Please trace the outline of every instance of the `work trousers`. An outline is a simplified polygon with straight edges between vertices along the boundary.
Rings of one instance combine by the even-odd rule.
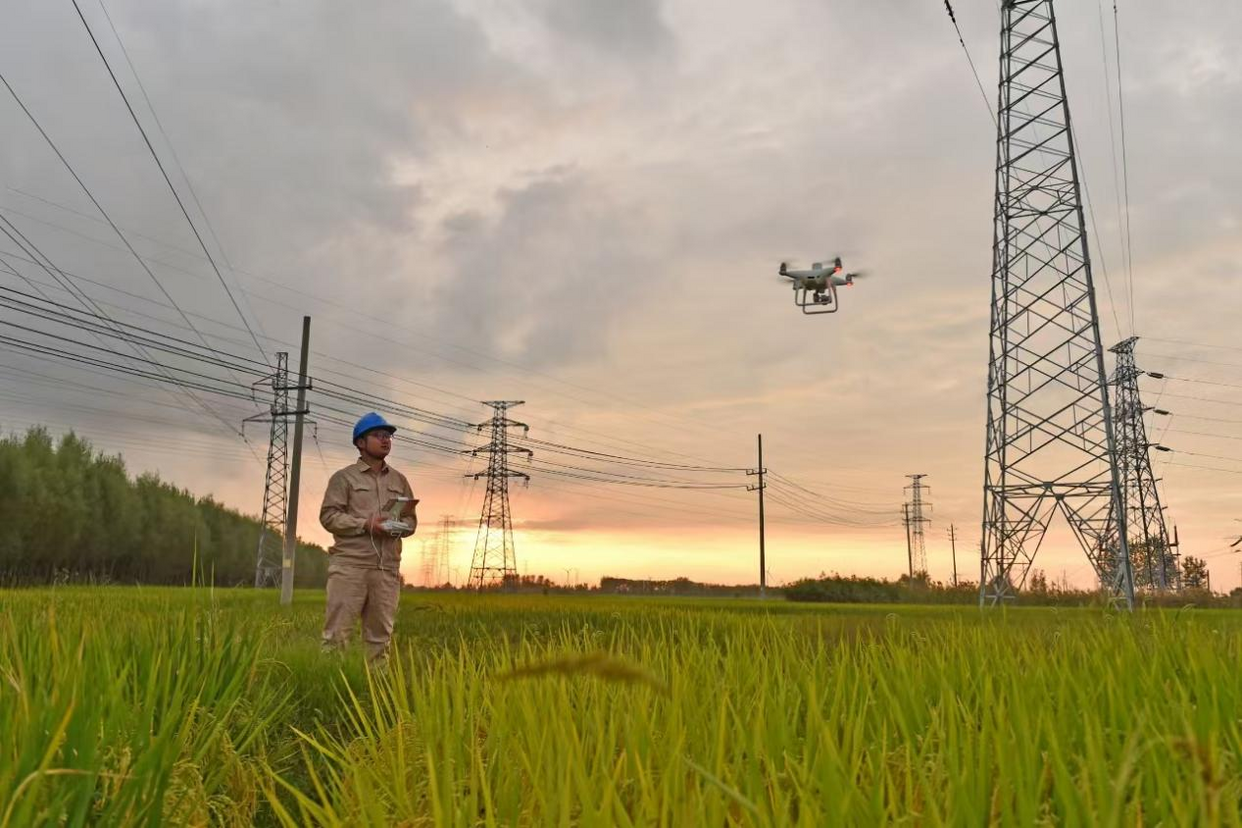
[[[363,634],[369,660],[382,659],[386,654],[393,628],[400,596],[401,580],[399,573],[383,569],[332,563],[328,571],[326,617],[323,633],[324,649],[342,648],[350,641],[357,618],[361,618]]]

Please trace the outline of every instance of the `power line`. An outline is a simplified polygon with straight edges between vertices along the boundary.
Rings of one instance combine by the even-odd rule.
[[[1171,429],[1166,432],[1169,433],[1222,439],[1237,440],[1242,440],[1242,436],[1234,435],[1229,435],[1206,432],[1199,432]]]
[[[745,489],[745,484],[701,484],[639,479],[619,479],[598,475],[585,474],[549,468],[542,464],[532,466],[542,473],[572,479],[601,483],[649,488],[689,490],[738,490]]]
[[[52,347],[44,343],[34,342],[0,334],[0,341],[31,354],[41,356],[45,355],[71,362],[78,362],[139,377],[158,380],[169,380],[166,376],[158,372],[122,366],[115,363]],[[244,400],[252,400],[249,392],[241,389],[234,391],[195,380],[180,379],[171,380],[184,389],[194,389]],[[144,360],[154,367],[211,379],[215,379],[202,374],[152,361]],[[0,323],[46,336],[46,334],[24,326],[16,326],[4,321]],[[108,354],[115,356],[126,356],[119,352],[105,348],[97,348]],[[86,345],[81,341],[60,337],[53,337],[78,345]]]
[[[1205,343],[1199,343],[1178,339],[1170,339],[1148,336],[1150,337],[1144,337],[1152,341],[1201,348],[1209,348],[1227,350],[1242,352],[1242,347],[1235,346]]]
[[[205,337],[200,333],[151,269],[135,249],[98,200],[31,111],[25,104],[4,76],[0,73],[0,80],[18,105],[84,193],[168,301],[178,312],[187,325],[207,344]]]
[[[1179,449],[1168,449],[1178,454],[1205,458],[1222,460],[1230,462],[1237,462],[1242,463],[1242,458],[1218,455],[1190,451]]]
[[[200,345],[168,335],[152,335],[135,326],[121,323],[104,316],[77,309],[54,300],[45,299],[10,288],[0,286],[0,304],[16,311],[57,324],[110,337],[160,350],[224,368],[232,373],[249,373],[256,376],[262,374],[243,362],[253,362],[240,357],[230,357],[238,362],[230,362],[217,350],[208,346],[209,355],[199,352]],[[38,334],[45,332],[30,329]]]
[[[765,493],[770,500],[787,508],[800,517],[806,518],[808,522],[813,522],[842,527],[862,529],[872,529],[888,527],[897,525],[897,520],[891,518],[885,522],[871,521],[862,521],[854,519],[845,515],[829,512],[792,496],[786,491],[770,489]]]
[[[1123,85],[1122,81],[1121,54],[1119,35],[1119,18],[1116,0],[1114,0],[1113,5],[1118,104],[1120,120],[1125,213],[1126,264],[1130,290],[1130,308],[1132,333],[1135,326],[1134,318],[1135,310],[1133,275],[1132,236],[1130,218],[1130,207],[1128,173],[1128,157]]]
[[[1216,467],[1212,467],[1194,464],[1189,464],[1169,461],[1165,465],[1217,472],[1238,475],[1242,475],[1242,470],[1238,469],[1227,469]]]
[[[444,342],[407,328],[409,333],[484,360],[512,367],[531,375],[545,377],[559,384],[581,389],[624,402],[630,402],[623,397],[586,386],[558,379],[526,367],[451,343]],[[541,429],[554,431],[561,428],[577,433],[587,434],[596,438],[593,442],[651,449],[650,442],[639,443],[584,427],[532,419],[531,423],[537,423]],[[315,352],[317,356],[335,361],[404,383],[431,390],[442,395],[474,403],[476,398],[426,383],[411,380],[334,357],[322,352]],[[242,274],[347,313],[358,315],[356,309],[319,295],[287,285],[277,280],[235,267],[234,273]],[[408,349],[421,355],[427,353],[454,365],[458,365],[477,371],[485,370],[476,364],[453,359],[437,351],[426,352],[405,341],[395,339],[366,330],[364,334],[380,341]],[[56,202],[18,190],[13,190],[22,195],[93,221],[99,220]],[[274,299],[242,288],[242,293],[259,300],[287,308],[287,301]],[[151,262],[183,272],[198,279],[198,274],[161,259],[150,258]],[[552,394],[587,405],[596,405],[593,401],[560,391],[548,390]],[[700,461],[705,459],[681,451],[662,449],[656,453]],[[270,342],[292,347],[292,344],[272,337],[264,337]],[[660,428],[674,428],[656,421],[648,415],[641,414]],[[150,236],[143,236],[153,241],[180,250],[174,245],[168,244]],[[74,232],[52,222],[44,222],[67,232]],[[83,237],[90,241],[112,247],[104,242],[90,237]],[[100,282],[92,282],[110,290],[119,290]],[[219,320],[211,319],[213,323],[226,327],[231,327]],[[359,331],[357,326],[349,325],[349,330],[355,334]],[[210,319],[197,314],[190,314],[197,318]],[[702,423],[695,421],[696,427],[701,427]],[[143,301],[153,301],[142,296]]]
[[[137,326],[119,323],[130,330],[119,333],[99,323],[100,315],[76,310],[53,300],[43,300],[41,305],[29,300],[36,298],[19,291],[0,287],[0,303],[49,322],[118,338],[202,363],[262,375],[257,361],[230,355],[236,362],[226,361],[215,348],[204,354],[194,343],[167,335],[144,334]],[[543,472],[586,482],[657,488],[692,490],[723,490],[744,488],[744,484],[711,483],[635,474],[540,460],[537,464]],[[544,441],[563,454],[642,468],[691,472],[729,472],[729,467],[692,466],[611,454]],[[251,392],[243,386],[233,387],[210,375],[150,359],[146,363],[183,373],[182,382],[202,390],[241,399],[251,399]],[[378,398],[393,409],[440,426],[460,430],[464,423],[388,399]],[[376,399],[339,383],[325,383],[343,390],[324,389],[322,381],[315,393],[347,403],[372,402]],[[421,439],[403,435],[411,444],[452,455],[462,450],[461,443],[423,434]],[[58,349],[48,351],[48,355],[84,364],[116,368],[98,360]],[[89,347],[88,343],[9,322],[2,322],[23,330],[63,341],[79,347]],[[31,352],[34,343],[9,337],[9,345]],[[349,415],[348,411],[324,404],[323,409]],[[152,372],[140,371],[135,376],[152,377]],[[865,521],[841,521],[863,526]],[[104,347],[104,353],[119,353]]]
[[[1085,173],[1085,166],[1078,151],[1078,143],[1076,135],[1076,130],[1071,123],[1070,130],[1070,137],[1077,159],[1077,164],[1083,192],[1083,199],[1086,205],[1091,224],[1091,230],[1095,239],[1096,253],[1095,259],[1099,262],[1109,300],[1110,310],[1120,336],[1122,330],[1117,311],[1116,302],[1111,287],[1111,280],[1099,231],[1099,224],[1094,211],[1094,201],[1090,194],[1088,179]]]
[[[552,452],[601,459],[626,465],[638,465],[646,467],[680,471],[729,473],[746,472],[746,467],[721,467],[668,463],[663,461],[638,458],[578,448],[540,439],[519,438],[521,442]]]
[[[76,11],[124,104],[175,200],[235,310],[246,328],[263,358],[270,366],[270,360],[267,355],[241,309],[182,200],[114,72],[95,35],[80,8],[77,0],[71,0]]]
[[[586,391],[608,399],[616,400],[650,412],[650,407],[610,392],[551,376],[514,362],[449,342],[442,341],[413,329],[402,328],[407,333],[476,358],[515,369],[532,376],[542,377],[556,384]],[[291,286],[272,278],[240,268],[234,268],[234,274],[244,274],[254,279],[352,315],[362,316],[355,308],[309,291]],[[481,372],[485,370],[477,364],[452,358],[439,351],[425,351],[407,342],[366,330],[362,334],[383,342],[405,348],[421,355],[429,354],[450,364]],[[24,196],[91,220],[95,219],[54,201],[19,190],[12,190]],[[589,405],[598,403],[576,395],[536,385],[559,397]],[[288,301],[275,299],[241,288],[242,293],[261,301],[287,308]],[[422,383],[414,383],[446,395],[474,403],[476,398]],[[151,262],[180,271],[197,278],[198,274],[161,259],[151,258]],[[639,443],[607,435],[607,441],[650,449],[649,443]],[[659,453],[696,460],[705,459],[679,451],[665,449]],[[563,428],[573,431],[602,436],[599,432],[579,426],[558,424]],[[640,414],[654,424],[666,429],[676,428],[680,434],[681,427],[661,423],[651,414]],[[678,420],[702,429],[703,423],[682,417],[661,417],[666,420]],[[143,236],[153,241],[180,250],[175,246],[149,236]],[[74,232],[52,222],[43,222],[68,232]],[[89,241],[111,247],[100,240],[86,237]],[[350,333],[358,333],[358,327],[349,324]],[[545,421],[538,425],[546,430],[549,424]],[[722,429],[709,426],[714,430],[723,433]]]
[[[1184,399],[1232,406],[1242,406],[1242,401],[1238,401],[1222,400],[1192,395],[1185,395],[1167,392],[1163,392],[1162,396],[1180,399]]]
[[[1176,377],[1150,371],[1146,373],[1153,378],[1166,379],[1173,381],[1195,383],[1222,387],[1235,388],[1242,388],[1242,384],[1218,382],[1194,378],[1180,377]]]
[[[796,490],[788,484],[788,477],[768,470],[772,479],[769,483],[769,496],[797,510],[808,514],[818,519],[838,525],[847,525],[862,528],[895,525],[892,506],[845,505],[800,486]],[[812,495],[813,500],[807,501],[806,494]]]
[[[817,491],[810,489],[785,475],[775,471],[770,471],[771,476],[779,483],[783,483],[812,496],[823,502],[831,502],[843,507],[856,509],[860,511],[868,511],[890,515],[893,507],[886,505],[857,501],[825,495]]]
[[[1159,354],[1150,354],[1146,356],[1162,359],[1181,361],[1187,361],[1224,367],[1238,368],[1242,368],[1242,363],[1223,362],[1196,357],[1183,355]]]
[[[1123,269],[1129,274],[1128,285],[1128,308],[1130,312],[1130,335],[1134,336],[1134,301],[1131,263],[1128,258],[1126,238],[1126,225],[1121,221],[1122,211],[1120,177],[1117,160],[1115,130],[1112,103],[1112,84],[1109,72],[1107,48],[1105,38],[1102,6],[1097,3],[1102,60],[1102,66],[1106,89],[1107,110],[1110,140],[1109,145],[1111,156],[1114,187],[1118,220],[1118,228]]]
[[[975,81],[987,110],[994,126],[997,126],[997,119],[987,95],[969,50],[966,45],[954,12],[949,0],[944,0],[944,4],[949,17],[953,25]]]
[[[1178,411],[1177,416],[1186,419],[1191,419],[1230,424],[1242,424],[1242,420],[1236,419],[1208,417],[1186,414]]]
[[[0,230],[36,263],[43,270],[77,300],[84,308],[93,309],[112,324],[117,324],[85,292],[75,285],[70,277],[4,216],[0,214]],[[228,432],[241,437],[257,460],[257,455],[244,436],[217,412],[213,409],[192,390],[182,385],[186,395],[211,417],[223,424]],[[142,360],[150,357],[141,346],[129,342],[130,349]],[[169,374],[163,377],[171,382],[177,383]],[[32,284],[32,288],[42,295],[42,292]],[[24,275],[18,274],[20,278],[30,282]],[[98,340],[99,334],[91,334]],[[126,355],[121,355],[127,359],[134,359]]]
[[[457,397],[474,402],[473,398],[413,380],[401,377],[333,356],[322,351],[311,351],[315,356],[353,368],[366,371],[414,386],[431,389],[444,395]],[[65,276],[162,308],[171,308],[152,298],[120,289],[114,286],[64,270]],[[93,301],[95,307],[101,305],[117,309],[131,315],[159,322],[175,329],[186,330],[185,326],[114,303]],[[244,329],[205,315],[189,312],[191,316],[230,329],[240,331]],[[45,297],[39,287],[55,287],[47,283],[33,280],[10,268],[12,272]],[[38,261],[0,250],[0,264],[6,256],[38,266]],[[318,372],[355,379],[357,374],[320,368]],[[265,339],[278,345],[293,347],[291,343],[265,335]],[[242,341],[227,337],[215,336],[218,340],[237,345],[245,345]],[[458,418],[449,418],[460,424],[466,422]],[[335,383],[327,383],[345,388]],[[375,396],[374,400],[383,400]],[[321,384],[327,381],[320,379]]]
[[[225,249],[221,242],[189,176],[171,140],[166,131],[142,80],[119,33],[103,0],[99,0],[100,8],[117,43],[159,132],[168,148],[195,205],[205,224],[210,235],[228,270],[233,271],[234,269]],[[244,292],[240,292],[245,303],[261,333],[267,338],[260,318],[250,305]]]

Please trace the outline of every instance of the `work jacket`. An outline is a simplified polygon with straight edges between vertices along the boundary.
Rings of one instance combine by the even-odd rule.
[[[411,485],[404,475],[385,463],[377,473],[361,459],[332,475],[326,489],[320,513],[320,524],[334,536],[334,544],[328,549],[333,564],[399,571],[401,557],[401,537],[371,536],[365,526],[372,515],[389,512],[397,497],[413,497]],[[416,525],[416,519],[411,515],[405,521]]]

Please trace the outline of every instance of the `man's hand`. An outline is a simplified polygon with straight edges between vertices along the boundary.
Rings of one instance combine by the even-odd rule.
[[[383,524],[387,518],[383,513],[377,513],[368,518],[364,528],[367,533],[373,536],[388,536],[389,533],[383,528]]]
[[[409,530],[401,535],[401,537],[409,537],[415,534],[418,523],[418,518],[411,513],[411,514],[403,519],[405,523],[409,526]]]

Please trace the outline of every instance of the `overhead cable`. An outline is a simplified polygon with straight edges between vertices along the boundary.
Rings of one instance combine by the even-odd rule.
[[[176,202],[235,310],[249,332],[256,347],[265,360],[270,366],[270,361],[257,336],[242,312],[232,291],[229,287],[165,168],[113,70],[94,33],[82,12],[76,0],[71,0],[76,11],[125,106],[131,117]]]

